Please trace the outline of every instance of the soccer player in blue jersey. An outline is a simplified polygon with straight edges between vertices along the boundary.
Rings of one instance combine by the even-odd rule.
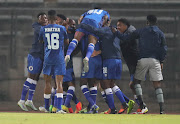
[[[63,83],[63,77],[66,73],[65,63],[64,58],[64,42],[68,42],[68,38],[66,30],[64,26],[58,25],[56,23],[56,12],[55,10],[52,10],[48,11],[48,20],[49,24],[47,26],[41,27],[41,28],[39,36],[39,40],[44,42],[45,52],[44,58],[43,71],[45,82],[44,97],[45,103],[45,107],[39,107],[40,111],[48,112],[49,110],[49,101],[51,94],[51,81],[52,75],[55,75],[56,82],[57,88],[56,92],[57,98],[57,107],[58,109],[56,113],[65,113],[61,108],[63,96],[63,89],[62,85]]]
[[[67,53],[65,57],[65,60],[67,64],[70,59],[70,56],[72,52],[76,47],[78,43],[84,35],[88,36],[89,45],[88,46],[85,58],[83,59],[84,69],[85,72],[88,72],[89,68],[88,62],[90,57],[94,50],[95,44],[97,43],[98,39],[98,37],[92,33],[89,32],[83,29],[79,28],[76,31],[74,38],[70,44],[68,48]],[[103,26],[107,21],[110,17],[109,13],[107,11],[100,9],[96,8],[91,10],[90,10],[81,15],[81,16],[78,21],[80,23],[82,23],[86,25],[90,25],[96,28],[99,28]]]
[[[99,29],[93,27],[82,24],[80,26],[81,28],[85,28],[86,30],[94,32],[96,35],[100,37],[101,45],[102,45],[101,47],[103,63],[103,75],[101,83],[101,87],[105,90],[106,98],[110,111],[106,114],[116,114],[117,112],[117,111],[114,104],[113,92],[115,93],[118,98],[121,102],[123,106],[123,112],[122,109],[118,112],[120,114],[124,112],[128,107],[127,101],[128,102],[129,102],[129,98],[126,97],[121,91],[117,85],[115,85],[115,81],[121,78],[121,71],[122,67],[121,65],[120,46],[120,40],[111,32],[111,28],[109,27],[110,23],[110,21],[108,21],[107,25]]]
[[[80,83],[81,87],[81,89],[83,93],[84,94],[86,99],[88,100],[89,104],[87,108],[88,113],[97,113],[99,108],[98,107],[96,104],[97,88],[97,83],[99,82],[98,80],[102,79],[102,59],[100,55],[101,51],[100,50],[100,42],[99,42],[95,44],[95,49],[89,60],[89,70],[90,71],[86,72],[83,70],[82,70]],[[84,37],[80,43],[81,47],[80,45],[81,52],[84,58],[88,45],[88,41],[87,37]],[[91,108],[94,106],[96,106],[96,109]],[[81,113],[84,113],[84,111],[81,111]],[[88,88],[89,85],[89,90]]]
[[[116,33],[114,34],[117,36],[121,39],[125,41],[131,41],[134,39],[139,39],[139,51],[138,62],[136,68],[134,79],[134,87],[140,104],[141,112],[142,114],[147,112],[147,108],[142,98],[142,89],[140,83],[145,80],[145,76],[148,71],[149,73],[150,79],[153,83],[160,108],[160,114],[164,114],[164,103],[163,92],[161,86],[161,82],[163,79],[162,73],[163,65],[163,61],[165,60],[166,56],[167,49],[165,37],[163,32],[156,26],[157,22],[157,17],[154,15],[148,15],[147,18],[147,26],[143,28],[137,30],[130,34],[120,34],[116,29],[112,28],[112,31]]]
[[[69,62],[66,67],[66,75],[64,76],[63,83],[64,85],[62,86],[66,85],[66,90],[64,91],[67,91],[65,100],[64,101],[64,106],[61,108],[65,111],[69,113],[73,113],[73,111],[70,104],[70,101],[73,100],[76,105],[76,109],[75,113],[78,113],[82,108],[82,104],[77,98],[75,94],[75,80],[73,68],[73,62],[72,57],[71,57]],[[69,18],[68,26],[69,24],[68,28],[67,33],[68,31],[68,36],[69,40],[72,40],[73,39],[76,28],[76,24],[74,20],[70,19]],[[67,52],[68,46],[69,44],[65,46],[65,53]],[[73,55],[76,53],[71,54]]]
[[[18,102],[18,104],[22,110],[27,111],[28,111],[27,107],[25,106],[29,106],[31,109],[36,110],[38,109],[33,105],[32,99],[33,101],[33,96],[35,91],[36,85],[39,79],[39,76],[42,70],[43,65],[44,55],[43,44],[39,43],[38,36],[39,38],[39,33],[41,26],[43,26],[47,25],[47,17],[45,13],[44,12],[37,14],[38,21],[33,24],[32,26],[34,30],[34,36],[33,40],[32,47],[29,54],[28,55],[27,59],[28,61],[28,77],[25,82],[23,88],[21,96],[21,98]],[[25,98],[28,91],[29,91],[28,99],[25,103]]]

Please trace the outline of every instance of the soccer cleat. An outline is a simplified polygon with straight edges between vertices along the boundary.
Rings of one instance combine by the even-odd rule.
[[[69,113],[69,111],[68,107],[67,107],[64,105],[62,105],[62,110],[68,113]]]
[[[80,102],[79,101],[76,105],[76,109],[75,113],[80,113],[78,112],[82,110],[82,103]]]
[[[88,111],[87,108],[87,107],[78,112],[79,113],[86,113]]]
[[[48,113],[50,111],[46,110],[47,109],[43,106],[40,106],[39,109],[42,113],[43,112]]]
[[[160,114],[165,114],[165,112],[164,111],[160,111]]]
[[[65,57],[65,61],[66,67],[67,65],[70,60],[70,56],[68,55],[66,55]]]
[[[125,112],[128,108],[128,104],[126,102],[123,107],[123,105],[122,105],[120,110],[119,110],[118,114],[121,114]]]
[[[17,103],[20,108],[25,111],[29,111],[28,110],[24,102],[18,101],[18,103]]]
[[[130,114],[133,109],[133,108],[135,104],[136,103],[132,100],[129,100],[128,104],[129,106],[127,110],[127,114]]]
[[[112,109],[112,111],[109,107],[109,110],[103,113],[106,114],[117,114],[117,110],[116,109]]]
[[[56,113],[57,109],[58,108],[54,107],[52,109],[52,113]]]
[[[38,110],[34,105],[32,101],[27,101],[26,100],[25,105],[31,108],[32,110],[37,111]]]
[[[109,109],[103,112],[101,112],[101,114],[105,114],[111,110],[110,107]]]
[[[134,111],[132,114],[139,114],[137,113],[141,112],[140,106],[135,113]]]
[[[50,105],[49,110],[50,113],[52,113],[53,105]]]
[[[89,60],[86,56],[83,60],[84,67],[83,68],[84,72],[88,72],[89,70],[89,62],[88,64]]]
[[[59,108],[56,112],[56,113],[61,114],[66,114],[66,112],[62,110],[59,110]]]
[[[91,108],[90,110],[93,110],[94,112],[99,110],[99,105],[98,107],[95,103]]]
[[[69,113],[73,113],[73,109],[72,108],[68,108],[69,112]]]
[[[146,114],[148,112],[148,108],[145,106],[141,109],[141,111],[137,113],[139,114]]]

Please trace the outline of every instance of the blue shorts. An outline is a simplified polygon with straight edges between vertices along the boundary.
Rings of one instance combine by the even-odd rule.
[[[81,78],[91,78],[102,79],[102,61],[101,56],[97,56],[95,57],[91,57],[89,60],[89,70],[86,74],[84,71],[82,71],[81,76]]]
[[[30,54],[29,53],[27,58],[28,66],[27,64],[28,72],[30,72],[32,74],[40,74],[42,70],[43,66],[43,62],[40,58],[36,58],[34,57]]]
[[[63,79],[63,82],[70,82],[75,81],[75,78],[73,68],[70,68],[66,70],[66,74]]]
[[[103,80],[110,79],[116,79],[117,80],[121,78],[122,64],[121,59],[106,59],[104,60],[103,61]]]
[[[43,67],[43,74],[50,75],[55,75],[53,76],[60,75],[65,75],[66,73],[65,63],[61,64],[55,65],[48,65],[44,64]]]
[[[81,23],[92,26],[92,27],[96,28],[100,28],[98,24],[95,20],[91,19],[83,19]],[[99,39],[99,37],[93,33],[89,32],[84,29],[80,28],[79,28],[75,30],[81,32],[82,32],[86,35],[92,35],[98,39]]]

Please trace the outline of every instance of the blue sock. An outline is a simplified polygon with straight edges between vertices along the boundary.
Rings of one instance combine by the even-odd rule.
[[[105,88],[106,97],[108,105],[110,109],[115,109],[114,101],[112,89],[111,88],[107,88],[106,90]]]
[[[76,39],[74,39],[70,42],[66,55],[71,55],[71,54],[74,50],[76,47],[78,43],[78,40]]]
[[[91,106],[95,104],[93,100],[90,95],[89,91],[87,87],[87,85],[83,85],[82,84],[81,89],[86,98],[90,104]]]
[[[55,106],[54,105],[54,103],[55,93],[56,91],[53,87],[51,90],[51,105]]]
[[[113,91],[118,98],[122,104],[126,102],[121,91],[118,86],[115,86],[111,89],[113,89]]]
[[[128,103],[130,99],[122,92],[122,94],[126,102],[127,103]]]
[[[21,100],[25,100],[26,95],[28,91],[31,84],[28,80],[27,82],[28,78],[24,83],[21,96]]]
[[[66,91],[63,91],[63,98],[62,105],[64,105],[66,98],[67,94]]]
[[[91,42],[88,46],[86,56],[88,59],[90,58],[94,50],[95,45],[92,43]]]
[[[79,101],[76,96],[75,93],[72,98],[72,99],[76,105],[77,103],[78,105]]]
[[[36,84],[33,84],[33,82],[30,86],[29,91],[28,100],[32,100],[33,99],[34,91],[35,93]]]
[[[96,105],[96,101],[97,91],[97,87],[91,87],[90,89],[90,93],[91,97],[93,100]]]
[[[61,109],[61,108],[63,97],[63,93],[56,93],[57,95],[57,107],[60,111]]]
[[[69,86],[67,93],[66,100],[65,99],[65,104],[64,104],[67,108],[68,106],[69,105],[72,98],[74,94],[75,88],[74,86]]]
[[[54,107],[58,108],[57,107],[57,95],[55,91],[54,102]]]
[[[51,94],[44,94],[45,107],[46,110],[49,111],[49,101]]]

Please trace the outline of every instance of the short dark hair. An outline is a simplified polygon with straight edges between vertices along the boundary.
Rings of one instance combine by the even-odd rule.
[[[57,14],[57,17],[62,18],[64,20],[66,20],[67,19],[65,15],[61,14]]]
[[[157,17],[154,15],[147,15],[147,20],[150,24],[154,24],[153,25],[157,23]]]
[[[48,16],[56,16],[56,11],[54,10],[49,10],[48,12]]]
[[[118,22],[122,22],[123,24],[127,25],[128,28],[130,26],[130,22],[125,18],[122,18],[118,20]]]
[[[94,3],[93,5],[92,3],[92,8],[95,9],[102,9],[102,7],[100,7],[100,5],[96,3]]]
[[[40,18],[38,17],[42,15],[46,15],[46,13],[45,12],[41,12],[37,14],[37,18]]]

